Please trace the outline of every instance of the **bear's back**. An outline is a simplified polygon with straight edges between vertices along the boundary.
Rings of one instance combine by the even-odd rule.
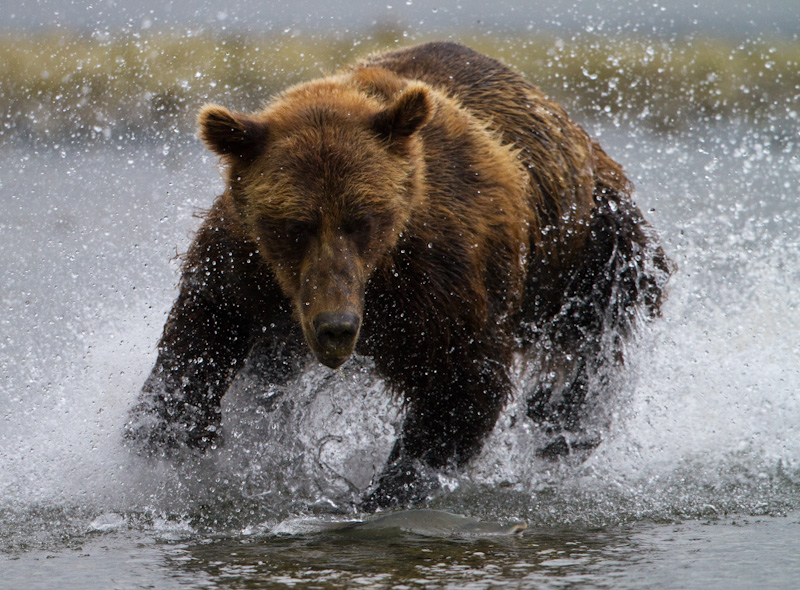
[[[530,93],[538,94],[537,89],[515,72],[495,59],[453,42],[432,42],[379,55],[368,60],[365,65],[381,67],[394,72],[403,78],[422,81],[443,91],[456,99],[466,108],[481,118],[493,120],[506,130],[514,127],[509,119],[517,110],[521,114],[528,110],[525,105],[530,103]]]
[[[529,199],[544,226],[562,227],[564,223],[558,220],[568,211],[572,218],[572,230],[565,232],[578,242],[582,241],[585,223],[594,204],[595,182],[620,194],[626,193],[627,181],[618,164],[609,158],[567,114],[560,105],[546,97],[539,89],[513,70],[496,60],[454,42],[433,42],[378,55],[362,62],[362,66],[384,68],[407,80],[419,80],[456,99],[471,115],[487,124],[499,137],[503,144],[511,144],[518,152],[522,165],[527,169],[531,179]],[[559,232],[550,232],[551,240],[563,239]]]

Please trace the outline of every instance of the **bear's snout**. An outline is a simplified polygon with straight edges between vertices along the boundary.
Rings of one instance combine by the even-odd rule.
[[[335,369],[342,365],[352,353],[358,335],[360,324],[360,317],[353,312],[345,311],[343,312],[322,312],[313,319],[312,323],[320,352],[317,356],[322,363],[331,368]]]

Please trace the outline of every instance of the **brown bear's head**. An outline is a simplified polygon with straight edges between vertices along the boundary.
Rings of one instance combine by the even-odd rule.
[[[253,115],[235,114],[220,106],[208,105],[199,113],[200,135],[210,148],[221,156],[228,166],[230,189],[241,223],[275,274],[286,296],[291,300],[309,346],[322,363],[334,369],[344,363],[353,352],[361,326],[366,284],[372,273],[392,251],[421,195],[422,161],[417,131],[431,119],[435,105],[428,86],[412,83],[386,99],[335,78],[328,78],[291,89],[262,111]]]

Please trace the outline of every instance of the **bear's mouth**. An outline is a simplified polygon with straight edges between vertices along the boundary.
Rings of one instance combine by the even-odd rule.
[[[342,358],[324,357],[317,356],[318,360],[324,365],[331,369],[335,370],[342,366],[349,358],[350,355]]]

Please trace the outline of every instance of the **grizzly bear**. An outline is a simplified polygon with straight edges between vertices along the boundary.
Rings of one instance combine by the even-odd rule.
[[[522,351],[534,366],[534,383],[526,386],[528,417],[552,438],[539,455],[551,458],[594,447],[599,441],[583,428],[588,406],[612,383],[605,377],[622,365],[623,344],[638,318],[657,315],[672,264],[630,197],[631,185],[622,170],[554,101],[502,63],[454,43],[430,43],[369,57],[338,73],[288,88],[257,113],[242,114],[209,104],[199,112],[199,136],[227,167],[227,187],[208,212],[184,260],[179,294],[166,323],[155,363],[125,433],[149,451],[164,454],[182,446],[203,450],[220,442],[221,398],[248,355],[257,353],[264,383],[284,383],[301,369],[305,344],[321,364],[336,370],[355,352],[373,358],[375,368],[407,406],[402,431],[380,476],[362,498],[362,510],[411,505],[427,498],[436,487],[436,470],[461,467],[477,455],[512,390],[510,372],[515,352]]]

